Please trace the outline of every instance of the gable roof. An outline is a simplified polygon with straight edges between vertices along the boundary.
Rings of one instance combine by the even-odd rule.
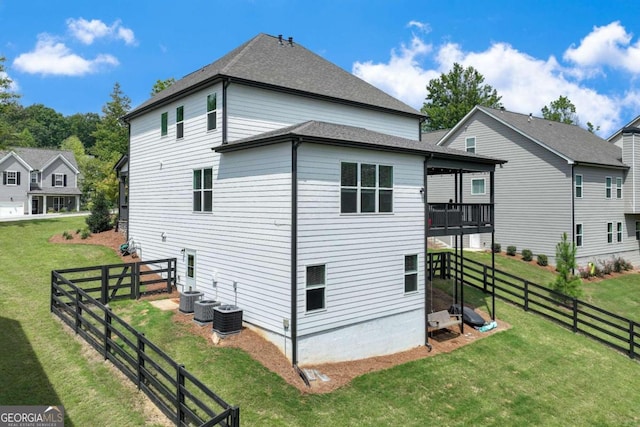
[[[442,145],[476,113],[485,114],[517,132],[533,142],[550,151],[571,163],[578,163],[621,168],[629,168],[622,161],[622,153],[620,148],[606,141],[594,134],[576,125],[570,125],[533,116],[480,106],[476,106],[437,144]]]
[[[607,138],[607,141],[612,142],[613,142],[621,136],[623,132],[624,131],[629,128],[638,127],[640,124],[640,115],[639,115],[613,134]]]
[[[328,99],[340,102],[357,104],[370,108],[386,110],[417,116],[424,116],[420,112],[296,43],[264,34],[259,34],[214,62],[184,77],[140,105],[124,116],[125,121],[148,110],[159,106],[218,81],[228,79],[232,82],[255,85]]]
[[[33,170],[38,170],[42,171],[59,157],[64,162],[72,169],[74,173],[79,173],[79,171],[74,154],[70,151],[62,150],[22,147],[13,147],[5,151],[0,151],[0,158],[3,158],[12,153],[13,153],[17,156]]]
[[[214,150],[218,152],[227,152],[263,146],[278,143],[295,138],[300,138],[305,142],[319,143],[344,147],[364,148],[382,151],[388,151],[426,156],[431,154],[440,159],[448,159],[488,165],[493,165],[505,163],[505,161],[485,156],[477,155],[424,142],[390,135],[369,130],[364,128],[317,121],[308,121],[302,123],[253,136],[218,146]]]

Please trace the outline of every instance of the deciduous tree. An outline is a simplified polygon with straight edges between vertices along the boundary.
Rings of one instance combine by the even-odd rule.
[[[543,118],[567,124],[572,124],[577,125],[578,123],[575,105],[568,99],[570,98],[561,95],[557,100],[553,101],[547,106],[545,106],[541,109]]]

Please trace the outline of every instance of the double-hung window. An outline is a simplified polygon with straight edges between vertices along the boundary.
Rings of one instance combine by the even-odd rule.
[[[20,173],[16,171],[4,171],[3,174],[3,184],[6,185],[11,186],[15,186],[20,185]]]
[[[607,225],[607,243],[613,243],[613,224],[612,222],[608,222]]]
[[[622,178],[620,177],[616,177],[616,198],[618,199],[622,199]]]
[[[197,169],[193,171],[193,212],[212,212],[212,207],[213,192],[212,188],[213,184],[212,168],[206,168],[202,169]]]
[[[466,152],[471,153],[476,153],[476,138],[474,137],[467,137],[465,140],[465,148]]]
[[[216,93],[207,95],[207,131],[215,130],[217,125],[217,102]]]
[[[326,285],[326,268],[324,264],[322,265],[308,266],[306,269],[306,311],[308,312],[325,309],[326,305],[325,291]]]
[[[605,180],[605,196],[607,199],[611,199],[612,197],[612,178],[610,177],[606,177]]]
[[[163,112],[161,115],[161,136],[166,136],[168,132],[168,112]]]
[[[582,198],[583,196],[583,176],[581,175],[576,175],[575,178],[575,197],[578,198]]]
[[[56,187],[62,187],[66,186],[66,175],[64,174],[56,173],[52,175],[53,186]]]
[[[623,238],[623,227],[622,222],[617,222],[616,225],[616,241],[617,243],[621,243]]]
[[[405,293],[414,292],[418,290],[418,255],[406,255],[404,259],[404,289]]]
[[[389,213],[393,212],[393,166],[362,163],[341,162],[341,213]]]
[[[176,138],[179,139],[183,138],[184,134],[184,106],[180,106],[176,108]]]
[[[583,224],[579,223],[577,224],[576,225],[575,235],[576,243],[576,247],[582,247],[583,245]]]

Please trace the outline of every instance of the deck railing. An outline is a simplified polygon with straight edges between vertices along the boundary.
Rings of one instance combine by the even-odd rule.
[[[493,205],[489,203],[483,204],[455,203],[437,203],[435,204],[429,204],[429,218],[428,222],[430,231],[460,231],[464,230],[466,233],[479,232],[489,232],[493,226]]]

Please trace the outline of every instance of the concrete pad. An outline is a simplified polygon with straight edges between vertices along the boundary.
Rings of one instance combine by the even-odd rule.
[[[161,309],[162,310],[173,310],[178,309],[179,305],[179,304],[171,299],[162,299],[158,300],[150,301],[150,304],[157,308]]]

